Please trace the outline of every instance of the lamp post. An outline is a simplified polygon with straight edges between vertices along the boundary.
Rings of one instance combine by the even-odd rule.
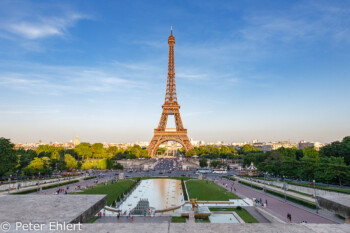
[[[266,192],[266,176],[267,172],[264,172],[264,192]]]
[[[38,192],[40,192],[40,171],[39,173],[38,186]]]
[[[313,180],[314,188],[314,194],[315,200],[316,214],[318,214],[318,207],[316,195],[315,181],[316,180]]]
[[[285,176],[283,176],[283,180],[284,182],[283,185],[284,189],[285,203],[286,201],[286,187]]]
[[[11,179],[12,175],[11,174],[8,180],[9,183],[8,194],[10,193],[10,189]]]

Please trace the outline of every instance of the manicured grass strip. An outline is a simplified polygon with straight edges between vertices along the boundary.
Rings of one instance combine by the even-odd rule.
[[[183,216],[179,217],[172,217],[172,218],[171,222],[174,223],[186,223],[186,217],[181,217]]]
[[[315,204],[305,200],[303,200],[299,198],[288,195],[286,195],[286,199],[292,202],[294,202],[298,204],[300,204],[304,206],[309,208],[316,209],[316,208]],[[245,182],[241,181],[238,182],[249,187],[251,187],[259,190],[263,190],[263,188],[259,186]],[[266,192],[271,194],[277,196],[284,198],[284,194],[279,192],[273,191],[266,188],[265,190]]]
[[[249,223],[258,223],[258,222],[248,211],[243,208],[210,208],[210,211],[230,211],[235,212],[241,217],[244,222]]]
[[[107,205],[111,205],[117,198],[121,196],[121,194],[125,194],[129,192],[133,186],[137,183],[135,180],[131,179],[127,179],[125,180],[120,180],[113,184],[110,182],[106,185],[103,183],[97,185],[92,189],[85,189],[81,192],[71,193],[69,194],[106,194],[107,196]]]
[[[246,182],[240,180],[239,183],[244,184],[244,185],[252,187],[259,190],[263,190],[263,188],[259,186]]]
[[[89,223],[94,223],[98,218],[98,216],[95,216],[91,218],[86,222]]]
[[[315,203],[310,202],[305,200],[303,200],[299,198],[287,195],[286,195],[286,199],[290,201],[294,202],[298,204],[300,204],[304,206],[312,209],[316,209]],[[283,193],[276,192],[268,189],[266,189],[266,192],[274,195],[277,196],[284,198],[285,196]]]
[[[96,176],[88,176],[90,177],[86,177],[82,180],[90,180],[96,178]]]
[[[301,192],[290,189],[288,189],[288,191],[300,194],[305,196],[312,197],[312,195],[310,194],[308,194]],[[263,190],[263,188],[259,186],[252,184],[254,187],[254,188],[258,189]],[[273,185],[269,184],[271,185],[266,184],[266,187],[270,186],[275,187],[280,189],[281,187]],[[244,183],[245,185],[249,185],[250,187],[251,183],[248,183],[243,181],[238,181]]]
[[[182,188],[183,190],[184,200],[187,201],[188,201],[188,198],[186,188],[184,182],[184,181],[185,180],[181,179]]]
[[[50,189],[52,188],[68,185],[70,184],[79,182],[79,180],[72,180],[74,181],[70,181],[58,184],[54,184],[47,186],[42,187],[42,190]],[[35,192],[37,192],[37,186],[36,188],[27,190],[21,192],[13,193],[14,195],[21,194],[27,194]]]
[[[249,223],[258,223],[258,222],[248,211],[243,208],[239,209],[235,209],[235,212],[242,218],[244,222]]]
[[[208,218],[200,219],[195,219],[195,222],[198,223],[210,223],[210,219],[207,217]]]
[[[195,198],[199,201],[229,201],[229,199],[240,199],[239,197],[232,193],[228,191],[224,188],[210,181],[204,180],[190,180],[186,182],[187,190],[189,194],[190,198]]]
[[[316,185],[316,188],[319,189],[328,191],[332,191],[342,193],[350,194],[350,189],[345,189],[337,188],[327,187],[319,185]],[[288,184],[297,185],[297,186],[310,187],[310,185],[309,184],[293,182],[291,181],[287,181]],[[310,188],[313,188],[313,184],[312,187]]]
[[[313,195],[312,194],[308,194],[301,192],[290,189],[288,189],[288,191],[300,194],[305,196],[312,197]]]

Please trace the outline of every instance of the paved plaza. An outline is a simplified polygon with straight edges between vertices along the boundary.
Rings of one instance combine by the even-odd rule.
[[[97,213],[101,209],[106,205],[106,195],[27,195],[0,195],[0,205],[1,209],[0,214],[0,223],[8,223],[13,227],[18,223],[26,224],[33,223],[41,223],[47,226],[50,222],[69,223],[85,222]]]
[[[283,224],[279,223],[269,224],[264,223],[258,224],[230,224],[190,223],[137,223],[133,224],[123,223],[118,224],[112,223],[97,223],[95,224],[84,224],[82,227],[82,231],[88,233],[100,233],[104,232],[115,233],[134,233],[138,232],[147,233],[191,233],[195,232],[206,233],[224,233],[228,232],[237,233],[302,233],[308,232],[315,233],[326,233],[331,232],[344,233],[348,233],[350,229],[349,225],[341,224]],[[71,231],[63,231],[67,233]]]
[[[273,215],[286,222],[287,221],[286,217],[289,212],[292,217],[292,223],[300,223],[303,221],[307,221],[307,223],[322,223],[333,224],[338,222],[333,221],[311,212],[295,206],[287,202],[287,203],[279,199],[258,191],[254,189],[241,184],[235,182],[234,186],[236,190],[236,194],[242,197],[255,198],[262,199],[264,203],[267,201],[268,204],[265,210],[273,214]],[[222,184],[229,184],[226,190],[231,190],[232,181],[227,179],[222,179],[218,178],[218,184],[225,186]]]

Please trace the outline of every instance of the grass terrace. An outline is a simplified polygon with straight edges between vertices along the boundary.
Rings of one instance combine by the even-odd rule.
[[[187,189],[190,197],[191,198],[195,198],[199,201],[229,201],[229,199],[240,199],[239,197],[232,193],[228,191],[224,188],[218,185],[213,182],[205,180],[190,180],[186,182]]]
[[[112,184],[110,180],[107,185],[103,183],[97,185],[92,189],[85,189],[79,192],[69,193],[72,194],[106,194],[107,196],[107,205],[111,205],[115,200],[123,194],[124,194],[128,193],[133,186],[136,185],[137,181],[133,179],[127,179],[123,180],[120,180],[115,183]]]

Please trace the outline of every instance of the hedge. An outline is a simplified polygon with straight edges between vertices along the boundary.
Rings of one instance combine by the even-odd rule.
[[[90,180],[96,178],[96,176],[88,176],[90,177],[86,177],[82,180]]]
[[[47,186],[42,187],[42,190],[50,189],[51,188],[58,187],[70,184],[79,182],[79,180],[73,180],[71,181],[66,182],[62,183],[58,184],[60,185],[55,184]],[[37,192],[37,188],[33,189],[32,189],[19,192],[14,193],[12,193],[16,195],[19,194],[26,194],[30,193]]]
[[[263,188],[259,186],[252,184],[251,184],[247,182],[241,181],[240,179],[239,183],[241,183],[247,186],[250,186],[254,188],[259,190],[263,190]]]
[[[308,201],[302,200],[302,199],[287,195],[286,194],[286,199],[293,202],[300,204],[309,208],[316,209],[316,208],[315,204]],[[266,192],[280,197],[284,198],[284,194],[267,189],[266,188]]]
[[[338,188],[326,187],[320,185],[316,185],[316,189],[319,189],[328,191],[332,191],[341,193],[350,194],[350,189],[342,189]],[[287,181],[288,184],[300,186],[305,187],[310,187],[310,185],[309,184],[293,182],[294,181]],[[313,186],[313,184],[311,188],[315,187]]]
[[[300,204],[304,206],[309,208],[316,209],[316,208],[315,204],[308,201],[303,200],[299,198],[294,197],[289,195],[286,195],[286,199],[292,202],[294,202],[298,204]],[[263,190],[263,188],[259,186],[242,181],[239,181],[239,183],[241,183],[247,186],[249,186],[259,190]],[[266,192],[271,194],[277,196],[284,198],[284,194],[279,192],[277,192],[267,189],[265,189]]]

